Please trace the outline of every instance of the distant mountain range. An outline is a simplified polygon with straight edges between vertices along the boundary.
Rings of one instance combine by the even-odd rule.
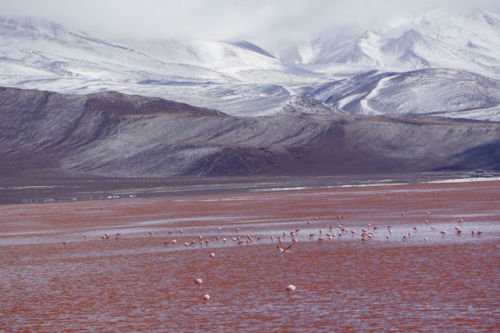
[[[248,41],[165,40],[102,40],[51,22],[34,18],[0,18],[0,140],[0,171],[2,175],[35,175],[41,173],[130,177],[157,177],[187,175],[326,175],[342,173],[368,173],[445,170],[500,169],[500,18],[494,14],[477,10],[465,16],[450,17],[441,11],[433,11],[421,17],[403,20],[357,35],[328,31],[291,49],[274,54]]]
[[[427,68],[447,68],[477,72],[484,75],[498,78],[500,74],[500,15],[479,10],[475,10],[464,16],[454,16],[442,10],[433,10],[415,18],[401,18],[382,27],[377,27],[371,31],[366,31],[359,36],[343,35],[329,31],[324,33],[294,49],[288,50],[283,56],[295,63],[307,63],[311,64],[336,65],[342,64],[391,71],[403,71]]]
[[[226,42],[222,41],[164,39],[160,40],[135,39],[119,40],[102,40],[49,21],[35,18],[0,18],[0,85],[14,87],[72,93],[91,93],[111,90],[148,96],[156,96],[222,111],[230,115],[253,116],[306,113],[315,114],[437,114],[448,117],[500,121],[500,17],[493,13],[477,10],[463,16],[452,16],[436,9],[419,17],[401,19],[358,35],[329,30],[308,41],[274,55],[260,47],[247,41]]]

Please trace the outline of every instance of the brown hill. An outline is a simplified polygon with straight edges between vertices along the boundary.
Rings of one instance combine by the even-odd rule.
[[[0,172],[9,177],[30,174],[93,175],[120,177],[164,177],[186,175],[220,176],[241,175],[326,175],[356,173],[383,173],[409,171],[429,171],[441,169],[465,170],[479,168],[500,169],[500,123],[463,121],[426,117],[376,117],[336,115],[332,116],[310,115],[241,118],[229,116],[220,112],[157,98],[134,96],[111,92],[83,95],[61,94],[43,91],[0,88]]]

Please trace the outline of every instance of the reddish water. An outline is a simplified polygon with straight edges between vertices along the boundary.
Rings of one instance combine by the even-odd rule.
[[[243,331],[330,331],[334,330],[411,331],[497,331],[500,324],[500,181],[486,182],[385,186],[284,191],[226,195],[182,197],[142,200],[119,200],[32,205],[0,206],[0,330],[11,331],[113,330],[118,331],[192,331],[196,330]],[[284,243],[287,247],[291,240],[289,232],[299,228],[296,237],[299,241],[287,253],[278,251],[270,236],[279,237],[285,231]],[[373,234],[371,239],[361,240],[362,228]],[[298,288],[290,294],[285,289],[291,282]],[[200,246],[198,235],[211,242]],[[348,231],[339,237],[341,222]],[[109,232],[111,239],[104,241],[99,238]],[[248,233],[253,234],[253,241],[247,246]],[[200,286],[193,282],[194,278],[204,279]],[[196,240],[195,245],[187,247],[182,244]],[[207,292],[211,297],[208,302],[202,299]],[[114,239],[116,232],[121,234],[119,241]],[[328,241],[327,233],[336,235]],[[169,242],[177,240],[176,247]],[[390,235],[387,226],[392,226]]]

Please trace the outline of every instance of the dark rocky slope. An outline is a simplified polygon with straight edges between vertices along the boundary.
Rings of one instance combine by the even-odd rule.
[[[333,116],[316,116],[308,115],[242,118],[228,116],[220,112],[156,98],[125,95],[111,92],[86,95],[68,95],[42,91],[0,88],[0,171],[4,175],[51,173],[127,177],[162,177],[178,175],[322,175],[350,173],[381,173],[446,169],[458,170],[479,168],[500,169],[500,123],[461,121],[427,117],[377,117],[337,115]]]

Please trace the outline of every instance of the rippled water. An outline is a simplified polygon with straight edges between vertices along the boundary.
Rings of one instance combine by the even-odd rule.
[[[189,200],[165,199],[12,206],[0,206],[0,329],[8,332],[80,330],[147,331],[330,331],[334,330],[375,331],[496,331],[500,323],[500,203],[498,184],[442,184],[371,188],[368,194],[365,189],[328,189],[206,197],[193,197]],[[296,229],[299,241],[286,253],[279,252],[270,237],[287,233],[285,244],[290,242],[289,232]],[[199,234],[210,240],[210,244],[185,247],[182,243],[196,239]],[[354,231],[328,241],[324,234],[340,232],[339,223]],[[249,233],[263,239],[238,246],[231,238],[246,240]],[[102,232],[121,233],[120,240],[100,241]],[[375,235],[368,241],[360,241],[361,229],[368,229]],[[457,218],[465,218],[459,235],[455,230]],[[296,292],[288,293],[285,289],[288,284],[297,285]],[[163,244],[173,239],[179,241],[177,246]],[[208,303],[202,299],[205,293],[212,295]],[[201,277],[204,282],[198,286],[192,281]],[[403,240],[402,235],[409,232],[411,237]],[[483,231],[479,237],[470,230]]]

